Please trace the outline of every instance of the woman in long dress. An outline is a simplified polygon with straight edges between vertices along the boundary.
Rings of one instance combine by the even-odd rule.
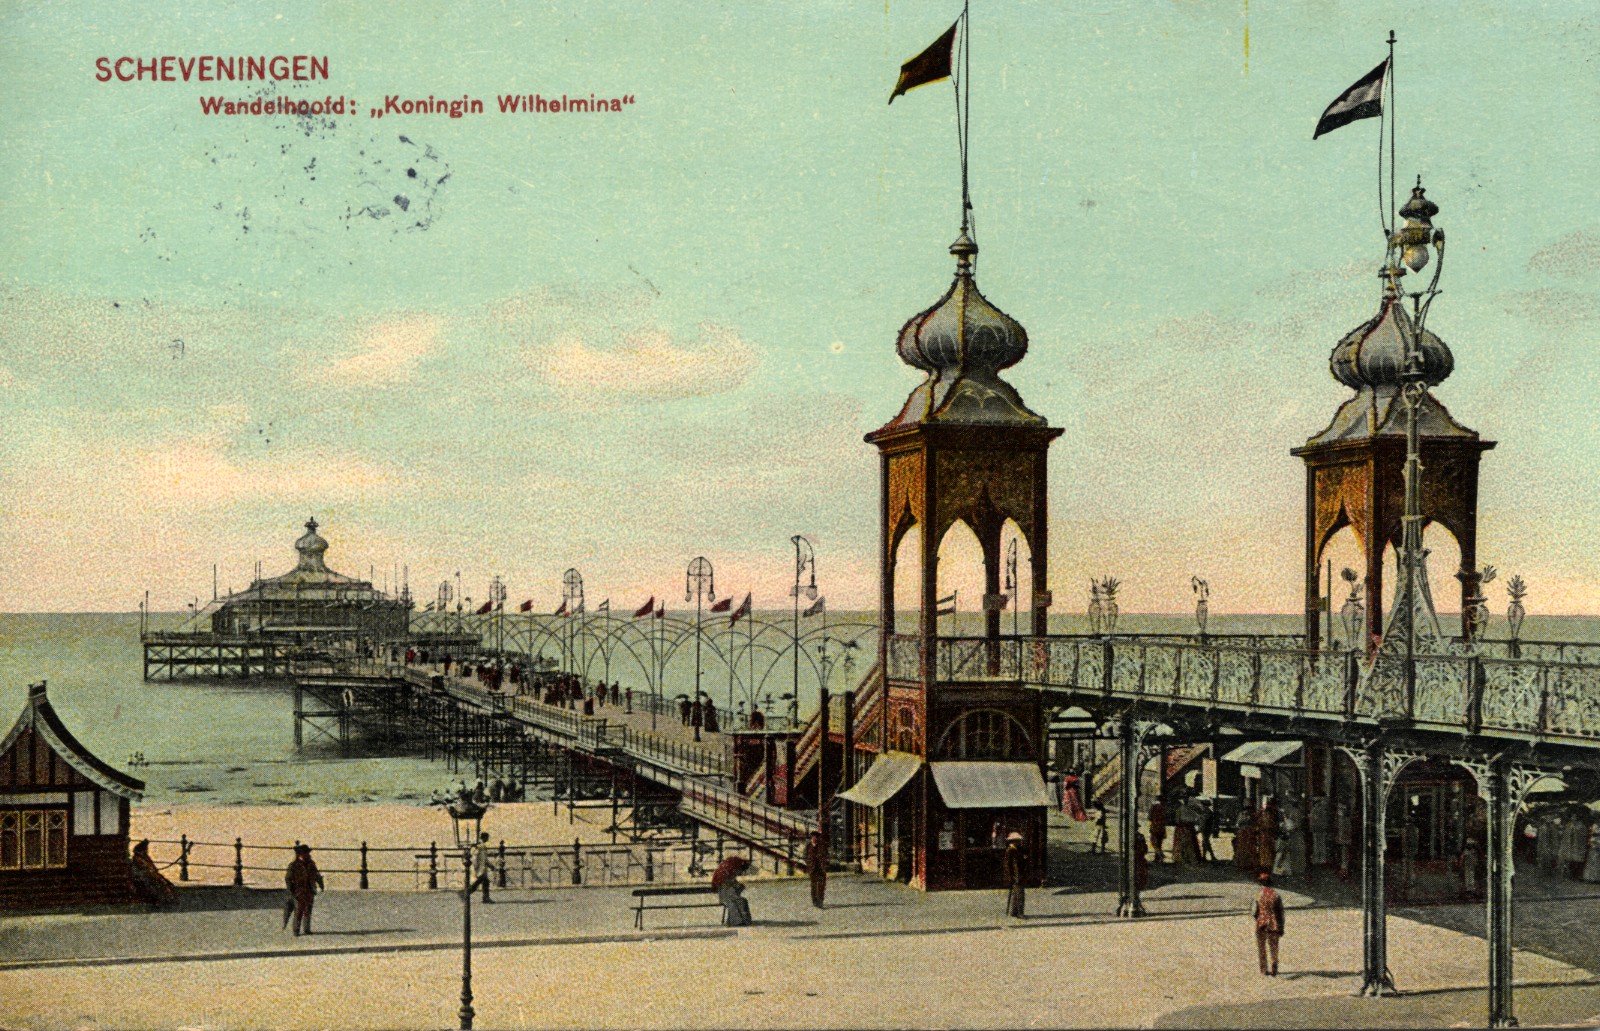
[[[713,872],[711,886],[716,893],[724,908],[724,923],[729,926],[745,926],[751,924],[752,919],[748,901],[743,897],[744,887],[737,877],[749,866],[749,860],[740,855],[724,859]]]
[[[1086,821],[1088,817],[1082,803],[1080,788],[1080,778],[1075,774],[1069,773],[1062,778],[1062,811],[1076,821]]]

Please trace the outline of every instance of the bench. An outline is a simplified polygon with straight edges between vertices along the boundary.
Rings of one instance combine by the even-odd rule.
[[[643,931],[643,912],[648,909],[706,908],[713,907],[722,908],[722,902],[717,899],[715,890],[707,884],[685,886],[636,888],[631,892],[634,899],[634,927]],[[712,901],[669,901],[673,899],[696,896],[711,896]],[[669,899],[668,902],[651,903],[650,899]]]

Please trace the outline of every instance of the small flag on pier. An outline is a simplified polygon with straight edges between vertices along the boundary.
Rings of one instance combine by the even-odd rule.
[[[519,611],[524,612],[531,612],[533,605],[533,599],[527,599],[519,607]]]
[[[818,597],[816,601],[805,610],[802,614],[804,616],[810,616],[820,614],[825,614],[826,610],[825,597]]]
[[[646,603],[634,612],[634,618],[643,618],[652,615],[655,607],[655,599],[652,595]]]
[[[949,78],[951,74],[953,45],[957,28],[960,23],[959,18],[948,30],[922,52],[904,63],[901,68],[899,79],[889,99],[889,104],[897,97],[919,86]]]
[[[605,599],[597,608],[597,612],[609,613],[609,599]]]
[[[1313,136],[1314,140],[1324,134],[1354,121],[1381,115],[1383,110],[1383,92],[1389,65],[1387,58],[1341,94],[1324,112],[1318,122]]]
[[[957,596],[958,598],[958,591],[945,597],[938,599],[936,605],[936,616],[954,615],[956,608]]]
[[[480,615],[487,614],[493,609],[493,602],[486,602],[478,608],[476,614]]]
[[[425,606],[424,611],[433,611],[435,607],[436,602],[430,602]]]
[[[655,612],[655,619],[665,619],[665,604],[663,600]]]
[[[564,616],[568,615],[568,604],[565,598],[558,608],[553,614],[555,616]]]
[[[732,614],[730,620],[730,626],[735,625],[740,618],[750,614],[751,610],[751,594],[747,592],[746,596],[738,608]]]
[[[720,601],[713,604],[710,610],[713,613],[718,613],[727,612],[731,609],[732,603],[731,597],[727,597]]]

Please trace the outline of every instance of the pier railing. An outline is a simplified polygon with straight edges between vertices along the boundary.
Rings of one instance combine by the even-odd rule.
[[[725,856],[741,855],[750,859],[749,877],[788,877],[803,871],[804,841],[785,835],[730,838],[720,832],[708,837],[629,843],[514,844],[501,840],[490,848],[491,884],[499,888],[532,889],[619,885],[694,883],[707,878]],[[313,857],[329,889],[414,891],[462,889],[466,868],[462,849],[452,844],[373,847],[364,841],[356,846],[315,846]],[[195,840],[184,836],[177,840],[151,839],[151,857],[172,881],[258,888],[279,888],[297,843],[275,844]]]
[[[1406,694],[1404,660],[1383,658],[1363,689],[1364,657],[1352,651],[1314,651],[1280,646],[1280,642],[1243,644],[1234,639],[1120,637],[940,637],[931,661],[937,678],[946,683],[1007,681],[1032,687],[1196,706],[1340,720],[1399,719],[1427,729],[1600,743],[1600,664],[1504,657],[1491,653],[1418,655],[1414,661],[1415,689]],[[922,641],[913,635],[898,635],[889,642],[890,677],[911,680],[920,676]]]

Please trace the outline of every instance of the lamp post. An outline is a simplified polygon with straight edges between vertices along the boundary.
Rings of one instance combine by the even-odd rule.
[[[686,571],[686,582],[685,601],[694,600],[696,604],[695,690],[693,705],[697,710],[701,705],[701,650],[703,599],[715,602],[714,581],[714,571],[711,563],[704,556],[693,558]],[[701,725],[704,721],[703,713],[692,722],[694,741],[701,741]]]
[[[799,699],[800,637],[799,627],[800,611],[800,599],[803,591],[808,600],[815,600],[817,592],[814,548],[806,537],[797,534],[790,538],[795,550],[795,577],[791,592],[793,607],[792,643],[793,647],[793,700],[791,704],[794,713],[793,722],[798,726]],[[808,582],[802,588],[802,579],[808,576]]]
[[[445,807],[451,818],[455,840],[462,851],[463,865],[463,913],[462,966],[459,1023],[460,1031],[471,1031],[475,1014],[471,984],[472,976],[471,921],[472,847],[478,845],[482,818],[489,806],[478,802],[464,790]]]
[[[457,633],[460,634],[464,633],[463,603],[463,595],[461,579],[461,573],[459,570],[455,572],[456,587],[455,592],[457,620]]]
[[[583,606],[584,596],[583,578],[577,568],[569,568],[563,575],[563,599],[567,622],[566,629],[566,644],[564,652],[569,665],[568,672],[575,673],[576,662],[571,653],[574,645],[571,620]]]
[[[506,586],[500,576],[496,575],[493,579],[490,586],[489,601],[495,614],[496,636],[496,648],[497,658],[503,654],[504,633],[503,618],[503,607],[507,592]]]

